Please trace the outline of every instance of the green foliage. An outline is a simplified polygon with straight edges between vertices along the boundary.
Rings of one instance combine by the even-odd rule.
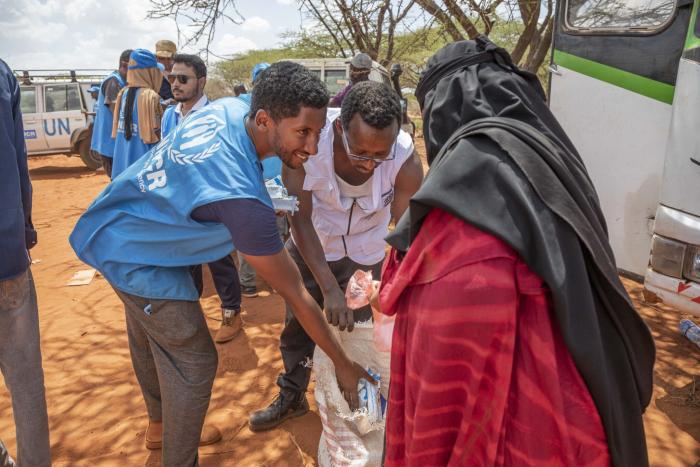
[[[247,88],[251,88],[251,75],[253,67],[257,64],[263,62],[272,63],[289,58],[304,58],[305,56],[303,51],[285,47],[274,49],[253,50],[236,56],[232,59],[218,62],[214,65],[214,78],[222,81],[232,88],[236,84],[241,83],[245,84]]]
[[[284,45],[275,49],[255,50],[237,56],[230,60],[218,62],[214,67],[214,71],[211,75],[207,91],[213,97],[232,93],[233,85],[243,82],[249,90],[251,88],[250,75],[253,67],[260,62],[272,63],[288,58],[321,58],[348,57],[353,54],[348,51],[340,51],[328,33],[303,31],[286,33]],[[401,63],[404,70],[401,80],[401,87],[415,88],[428,58],[452,40],[441,27],[436,26],[428,29],[421,29],[395,36],[394,53],[394,62]],[[490,36],[491,40],[508,50],[512,50],[523,30],[523,23],[516,19],[507,20],[504,18],[496,22]],[[538,75],[546,89],[548,59],[538,70]],[[474,19],[475,23],[479,26],[478,20]]]

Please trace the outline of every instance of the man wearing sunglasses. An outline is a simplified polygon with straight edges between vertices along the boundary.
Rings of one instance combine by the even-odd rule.
[[[173,98],[178,104],[167,108],[164,112],[161,125],[161,132],[163,137],[167,136],[189,112],[194,112],[206,106],[209,102],[204,92],[207,76],[207,67],[201,58],[195,55],[183,54],[175,54],[173,58],[172,70],[168,76],[172,89]]]
[[[205,64],[201,58],[195,55],[185,54],[175,54],[173,58],[173,66],[169,78],[172,83],[172,92],[177,105],[168,107],[164,113],[161,125],[162,137],[166,137],[189,115],[194,113],[208,105],[209,101],[204,92],[206,83],[207,69]],[[242,321],[240,316],[241,306],[241,290],[238,272],[230,254],[208,264],[216,290],[221,300],[222,310],[222,320],[221,325],[214,339],[216,343],[224,343],[230,341],[236,337],[242,328]],[[192,266],[192,274],[200,297],[203,289],[202,265]]]
[[[326,125],[321,133],[317,155],[298,168],[283,167],[283,179],[289,193],[297,196],[300,202],[299,210],[291,219],[291,237],[285,247],[299,268],[305,286],[311,295],[324,310],[328,322],[342,330],[352,331],[355,322],[368,321],[372,315],[369,305],[354,311],[347,308],[344,291],[350,278],[357,269],[371,270],[375,279],[379,278],[386,247],[385,239],[391,219],[397,219],[403,214],[411,197],[419,189],[423,176],[422,166],[409,135],[401,130],[402,109],[398,97],[391,88],[375,81],[355,84],[344,99],[342,109],[328,109]],[[310,375],[310,362],[315,346],[287,306],[285,325],[279,340],[285,372],[279,376],[280,395],[267,408],[251,413],[249,424],[254,432],[273,428],[289,418],[302,415],[310,410],[305,395]]]

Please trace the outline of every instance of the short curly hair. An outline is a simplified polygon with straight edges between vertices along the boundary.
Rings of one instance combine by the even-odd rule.
[[[354,84],[343,100],[340,115],[342,125],[346,130],[354,115],[359,113],[363,121],[373,128],[382,129],[387,127],[396,120],[400,127],[402,120],[402,107],[397,93],[387,85],[378,82],[366,81]]]
[[[265,110],[274,121],[297,116],[303,106],[319,109],[326,107],[330,98],[326,87],[317,76],[300,64],[287,61],[282,61],[274,64],[260,73],[253,88],[250,115],[254,116],[258,110]]]

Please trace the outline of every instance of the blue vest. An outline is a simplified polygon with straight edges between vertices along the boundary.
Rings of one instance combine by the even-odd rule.
[[[175,111],[177,105],[173,105],[166,108],[161,121],[161,137],[165,137],[178,125],[181,120],[181,115]],[[204,107],[201,107],[196,110],[192,109],[187,115],[188,116],[192,113],[197,111]],[[207,100],[204,105],[205,106],[209,105],[210,102]]]
[[[179,114],[174,109],[178,106],[173,105],[168,107],[167,107],[163,115],[161,123],[161,136],[164,138],[176,127],[179,122]]]
[[[118,71],[114,71],[100,84],[100,89],[98,94],[97,107],[93,128],[91,143],[91,149],[106,157],[112,157],[114,150],[114,140],[112,136],[113,115],[109,107],[105,105],[105,100],[104,89],[106,81],[113,78],[116,78],[121,88],[125,86],[125,83]]]
[[[72,247],[80,259],[100,271],[113,286],[122,291],[145,298],[162,299],[199,300],[188,266],[212,262],[228,255],[234,248],[228,229],[222,223],[200,223],[191,219],[190,214],[196,207],[220,200],[242,198],[257,199],[272,208],[272,203],[265,187],[255,148],[245,129],[244,123],[248,107],[235,98],[223,98],[194,113],[143,157],[114,179],[94,201],[78,221],[69,239]],[[247,228],[247,224],[240,224],[241,229]]]
[[[112,178],[115,178],[140,158],[147,152],[154,147],[156,143],[148,144],[144,143],[139,132],[138,111],[138,96],[142,92],[142,88],[134,88],[137,93],[133,102],[132,119],[132,132],[131,137],[128,141],[125,136],[124,125],[124,119],[127,97],[126,91],[122,96],[119,114],[119,119],[116,137],[114,141],[114,150],[112,172]]]

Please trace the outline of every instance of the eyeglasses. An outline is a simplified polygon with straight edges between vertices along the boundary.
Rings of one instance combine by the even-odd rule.
[[[176,80],[181,84],[187,84],[187,82],[191,79],[198,79],[194,76],[181,74],[172,74],[172,73],[168,75],[168,79],[171,83],[175,81]]]
[[[384,162],[393,160],[396,156],[396,140],[393,144],[389,154],[385,156],[376,156],[358,155],[351,152],[349,146],[346,135],[345,134],[345,130],[341,128],[341,132],[344,149],[348,157],[352,159],[363,161],[371,161],[377,166]]]

